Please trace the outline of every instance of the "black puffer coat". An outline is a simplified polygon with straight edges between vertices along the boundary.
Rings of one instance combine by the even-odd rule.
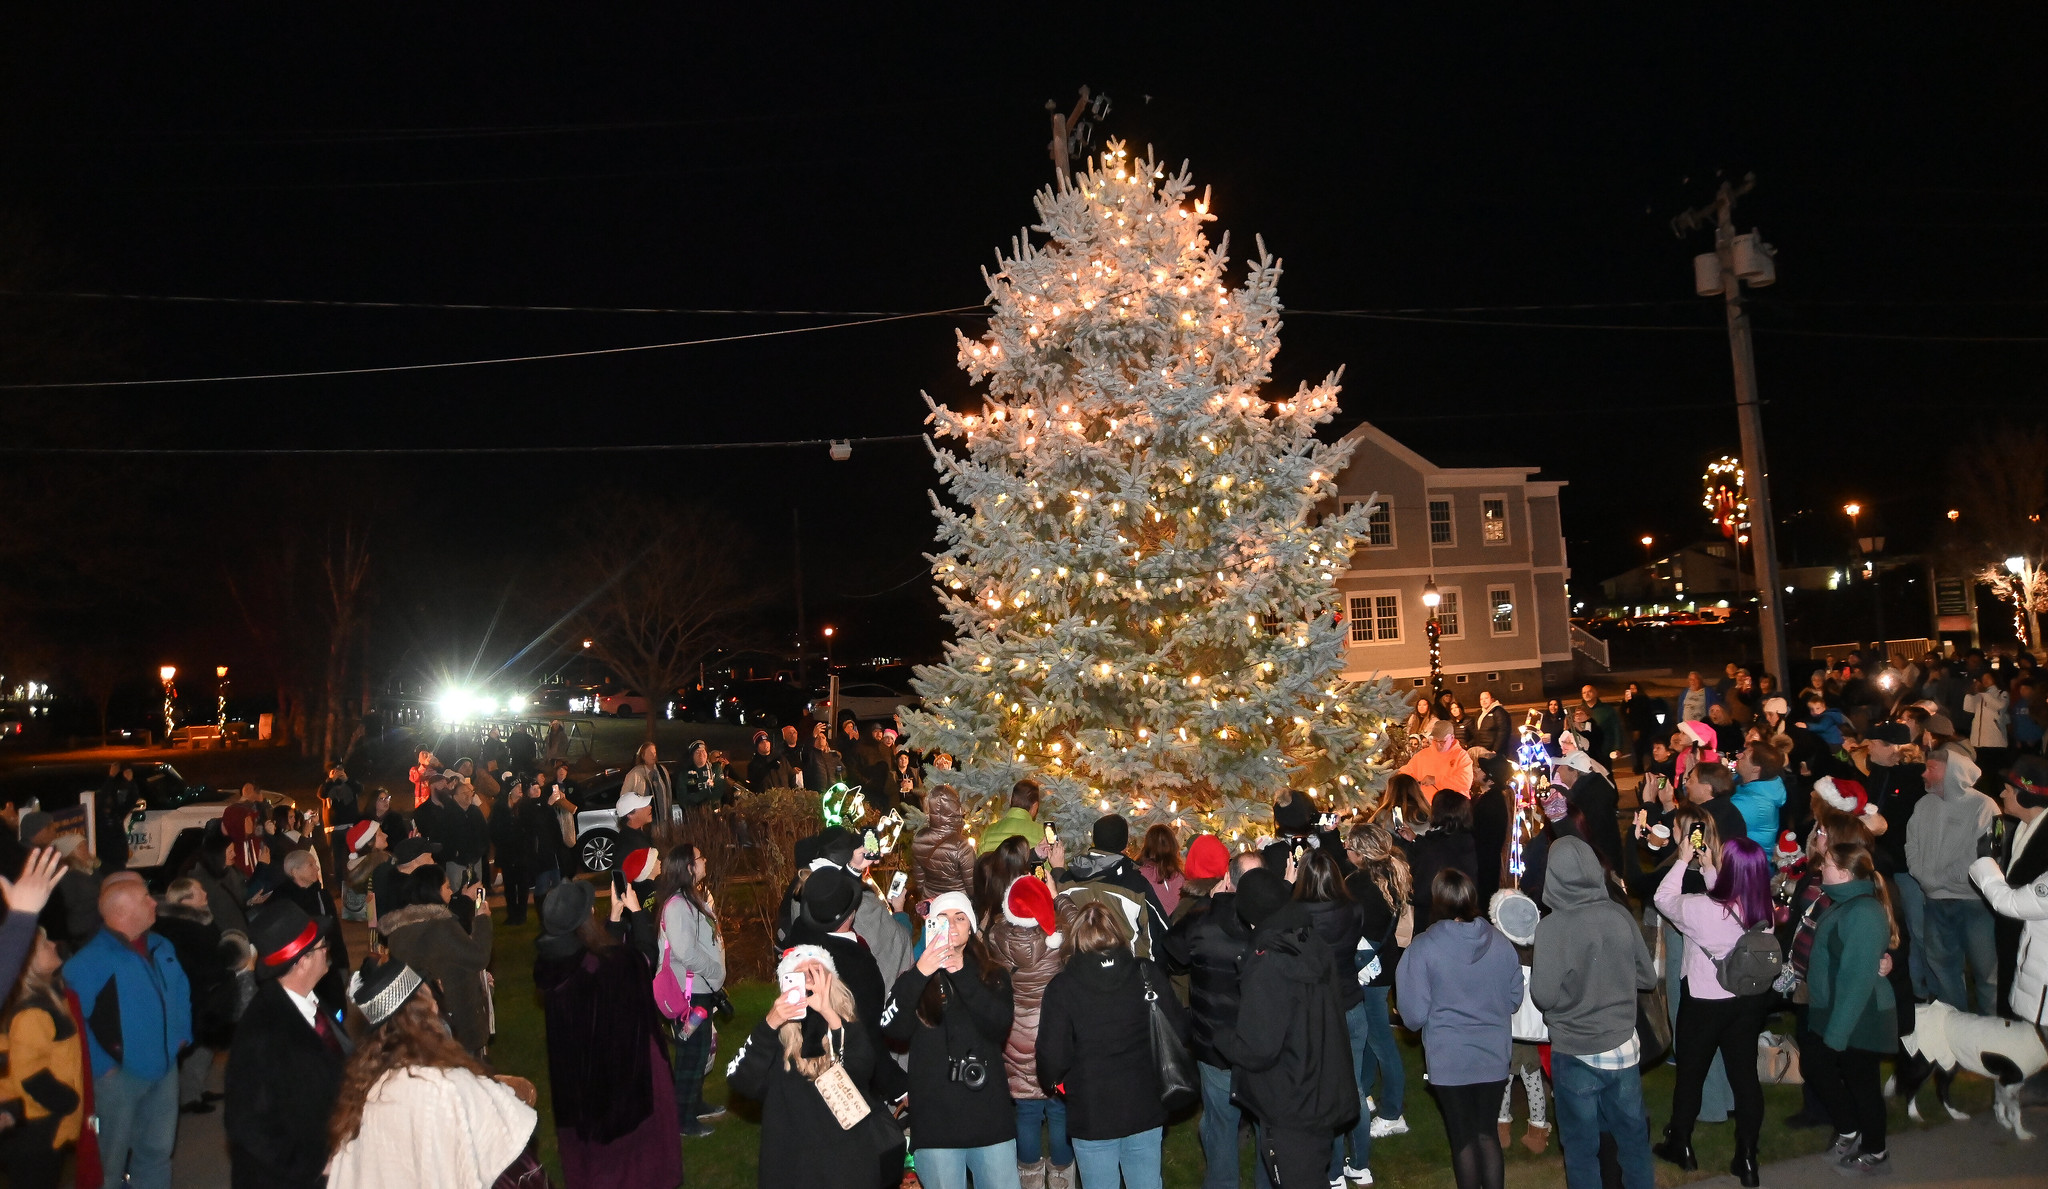
[[[1218,1035],[1218,1045],[1233,1069],[1233,1097],[1259,1120],[1295,1129],[1339,1130],[1357,1121],[1360,1103],[1350,1063],[1348,1034],[1339,1003],[1339,983],[1353,981],[1336,964],[1327,945],[1317,936],[1304,903],[1287,904],[1254,931],[1253,945],[1243,962],[1242,991],[1244,1005],[1235,1027]]]
[[[1228,1061],[1215,1049],[1215,1032],[1235,1025],[1240,1002],[1239,962],[1250,942],[1250,932],[1235,914],[1235,893],[1222,893],[1209,898],[1208,910],[1184,917],[1173,929],[1168,945],[1169,960],[1175,972],[1189,974],[1190,1049],[1199,1062],[1227,1069]]]
[[[1145,977],[1172,1027],[1184,1038],[1188,1032],[1187,1015],[1176,999],[1164,970],[1120,947],[1106,951],[1075,954],[1046,989],[1037,1050],[1038,1079],[1049,1096],[1064,1084],[1070,1137],[1091,1140],[1118,1139],[1164,1125],[1167,1118],[1157,1066],[1151,1055]]]
[[[1341,974],[1350,975],[1353,969],[1352,959],[1362,934],[1362,920],[1358,904],[1348,901],[1302,902],[1315,934],[1329,948],[1333,962]],[[1340,1011],[1347,1011],[1363,1001],[1362,991],[1354,976],[1339,979]]]

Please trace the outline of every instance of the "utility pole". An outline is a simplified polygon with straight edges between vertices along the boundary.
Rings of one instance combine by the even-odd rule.
[[[1775,266],[1771,248],[1756,231],[1737,236],[1732,218],[1736,199],[1754,189],[1755,177],[1749,173],[1738,186],[1724,178],[1712,203],[1680,215],[1671,222],[1677,235],[1708,226],[1714,228],[1715,250],[1694,258],[1696,292],[1703,296],[1723,295],[1732,359],[1740,441],[1750,503],[1750,531],[1757,604],[1757,617],[1764,666],[1781,684],[1791,681],[1785,634],[1781,584],[1775,550],[1775,528],[1749,321],[1741,293],[1744,280],[1757,287],[1775,282]]]
[[[806,638],[804,608],[804,590],[801,557],[801,536],[800,509],[792,506],[792,536],[795,590],[797,662],[798,687],[808,697],[807,669],[805,655]]]
[[[1055,168],[1056,183],[1063,186],[1070,183],[1074,153],[1085,154],[1092,137],[1092,125],[1107,115],[1111,107],[1110,96],[1092,94],[1090,88],[1085,85],[1079,88],[1079,96],[1071,114],[1061,114],[1056,101],[1048,100],[1045,106],[1050,113],[1052,137],[1048,149]]]

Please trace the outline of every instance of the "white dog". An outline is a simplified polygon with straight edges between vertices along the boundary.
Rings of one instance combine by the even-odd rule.
[[[2021,1082],[2048,1065],[2048,1052],[2036,1027],[2028,1023],[1963,1013],[1939,1001],[1915,1006],[1915,1031],[1901,1038],[1906,1056],[1900,1060],[1894,1084],[1908,1102],[1908,1116],[1919,1123],[1916,1094],[1931,1074],[1935,1077],[1938,1099],[1954,1120],[1969,1118],[1949,1102],[1949,1086],[1958,1067],[1990,1078],[1995,1082],[1994,1116],[2021,1141],[2034,1138],[2023,1126],[2018,1098]]]

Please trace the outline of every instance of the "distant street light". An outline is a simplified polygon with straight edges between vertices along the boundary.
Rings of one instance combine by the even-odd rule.
[[[825,647],[828,674],[831,667],[832,642],[835,632],[835,628],[826,625],[823,629],[823,636],[825,640]]]
[[[594,641],[587,638],[582,641],[581,647],[585,649],[589,649],[593,647]]]

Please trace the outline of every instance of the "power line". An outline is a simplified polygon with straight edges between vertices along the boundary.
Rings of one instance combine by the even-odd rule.
[[[264,380],[273,380],[413,372],[634,353],[783,336],[974,311],[980,308],[971,306],[873,318],[829,324],[669,342],[504,357],[411,364],[285,372],[137,380],[53,382],[0,385],[0,390],[39,390],[154,387]]]
[[[101,291],[35,291],[0,289],[0,298],[110,300],[155,303],[241,305],[324,308],[405,309],[461,311],[689,315],[786,316],[869,318],[916,316],[911,312],[896,310],[809,310],[726,308],[593,306],[281,298],[189,295],[141,294]]]
[[[851,445],[873,445],[925,441],[923,433],[875,436],[766,441],[682,443],[642,443],[618,445],[584,445],[566,444],[475,447],[70,447],[0,446],[0,455],[131,457],[346,456],[436,456],[534,454],[611,454],[826,447],[839,443]]]

